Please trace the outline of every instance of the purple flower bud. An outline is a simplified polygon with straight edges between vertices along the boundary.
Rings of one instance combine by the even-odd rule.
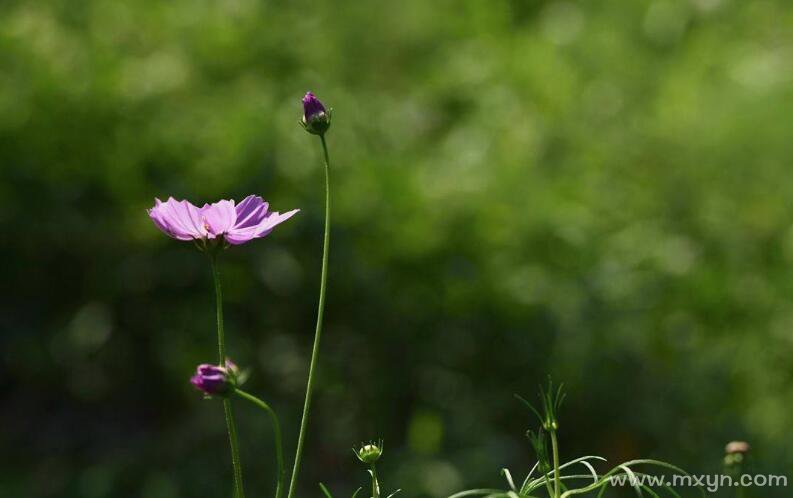
[[[224,396],[230,393],[234,388],[236,384],[236,373],[238,369],[228,358],[226,361],[226,367],[208,364],[202,364],[197,367],[195,375],[191,377],[190,382],[199,390],[210,396]]]
[[[326,112],[324,105],[316,97],[313,93],[308,91],[302,100],[304,108],[304,120],[307,122],[314,118],[317,114]]]
[[[302,100],[304,109],[304,114],[300,124],[310,133],[318,135],[322,135],[326,132],[330,125],[330,111],[326,109],[319,99],[311,92],[307,92]]]

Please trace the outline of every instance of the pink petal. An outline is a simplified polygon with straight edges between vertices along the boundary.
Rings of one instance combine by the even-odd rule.
[[[204,224],[211,237],[218,236],[225,234],[234,226],[237,216],[233,200],[222,200],[201,209],[200,214]]]
[[[258,196],[250,195],[236,206],[236,212],[237,218],[234,228],[246,228],[260,223],[262,219],[266,216],[268,208],[268,203]]]
[[[170,236],[179,240],[189,240],[203,238],[206,232],[196,228],[194,221],[197,217],[198,209],[187,201],[177,201],[171,196],[166,202],[162,202],[158,199],[155,199],[155,206],[149,210],[149,215],[157,227]]]
[[[256,225],[239,228],[235,227],[227,233],[225,238],[229,243],[237,245],[244,243],[253,239],[265,236],[271,232],[275,226],[285,221],[290,218],[300,210],[296,209],[283,214],[276,212],[271,212]]]

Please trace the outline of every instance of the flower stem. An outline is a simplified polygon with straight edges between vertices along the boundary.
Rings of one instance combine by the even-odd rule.
[[[235,393],[239,396],[249,401],[267,412],[271,419],[273,428],[277,467],[277,474],[275,498],[280,498],[282,493],[283,483],[285,475],[285,469],[283,455],[281,430],[279,420],[276,414],[268,404],[262,400],[246,392],[239,389],[235,389]]]
[[[229,440],[232,461],[235,493],[236,498],[245,498],[242,478],[242,471],[239,454],[239,443],[230,400],[224,398],[223,402],[224,412]],[[217,322],[218,348],[219,360],[218,364],[224,367],[226,358],[222,298],[222,292],[219,272],[217,266],[216,256],[212,254],[210,260],[216,296]]]
[[[325,216],[321,273],[320,288],[316,326],[308,377],[302,418],[288,494],[288,498],[293,498],[300,467],[303,448],[307,430],[311,399],[318,355],[321,335],[325,302],[329,246],[330,224],[330,196],[329,173],[329,159],[327,146],[324,135],[319,135],[324,155],[325,183]]]
[[[551,480],[549,478],[548,473],[544,474],[545,480],[545,485],[548,492],[548,496],[549,498],[553,498],[554,496],[554,492],[553,488],[551,484]]]
[[[225,348],[225,342],[224,325],[221,282],[215,255],[209,255],[214,283],[216,302],[218,353],[219,357],[218,362],[218,366],[224,366],[226,357]]]
[[[224,399],[223,403],[231,451],[234,478],[234,482],[237,498],[245,498],[244,490],[242,480],[242,472],[239,454],[239,447],[237,433],[232,410],[230,399]]]
[[[372,498],[380,498],[380,489],[377,475],[376,466],[372,462],[370,471],[372,479]]]
[[[553,458],[554,472],[554,498],[560,498],[560,469],[559,458],[558,443],[556,434],[556,430],[551,429],[550,433],[551,437]]]

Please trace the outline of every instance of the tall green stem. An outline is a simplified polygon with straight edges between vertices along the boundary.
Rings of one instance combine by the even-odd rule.
[[[321,273],[320,288],[316,326],[308,377],[302,418],[288,494],[288,498],[293,498],[300,467],[302,454],[308,423],[312,393],[320,342],[322,327],[325,302],[329,246],[330,224],[330,208],[329,159],[327,146],[324,135],[319,135],[324,155],[325,185],[325,216]]]
[[[232,461],[235,493],[236,498],[245,498],[242,478],[242,471],[239,454],[239,446],[237,433],[231,404],[229,399],[223,399],[224,412],[229,440]],[[217,266],[216,255],[211,254],[210,259],[215,290],[216,298],[217,320],[218,352],[219,357],[218,364],[224,367],[226,357],[222,297],[222,292],[219,272]]]
[[[212,253],[209,257],[213,276],[216,300],[216,311],[218,350],[218,365],[224,366],[226,357],[225,348],[224,322],[223,315],[222,290],[219,272],[217,266],[216,255]]]
[[[370,471],[372,479],[372,498],[380,498],[380,491],[378,479],[377,475],[376,466],[372,462]]]
[[[241,464],[239,454],[239,444],[231,403],[229,399],[224,399],[223,404],[229,438],[232,459],[234,482],[237,498],[245,498],[243,485]]]
[[[246,392],[239,389],[235,389],[235,393],[239,396],[249,401],[267,412],[271,419],[273,428],[277,467],[277,474],[275,498],[280,498],[282,493],[285,470],[282,445],[282,435],[279,420],[276,414],[268,404],[262,400]]]
[[[554,472],[554,498],[560,498],[560,487],[561,483],[560,478],[560,467],[559,458],[558,443],[556,434],[556,430],[551,429],[550,433],[551,437],[553,458]]]

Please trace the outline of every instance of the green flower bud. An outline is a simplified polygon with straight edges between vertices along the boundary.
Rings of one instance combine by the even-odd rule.
[[[360,461],[366,464],[373,464],[380,458],[383,452],[383,444],[381,440],[377,443],[373,442],[366,443],[362,443],[358,449],[353,450]]]

